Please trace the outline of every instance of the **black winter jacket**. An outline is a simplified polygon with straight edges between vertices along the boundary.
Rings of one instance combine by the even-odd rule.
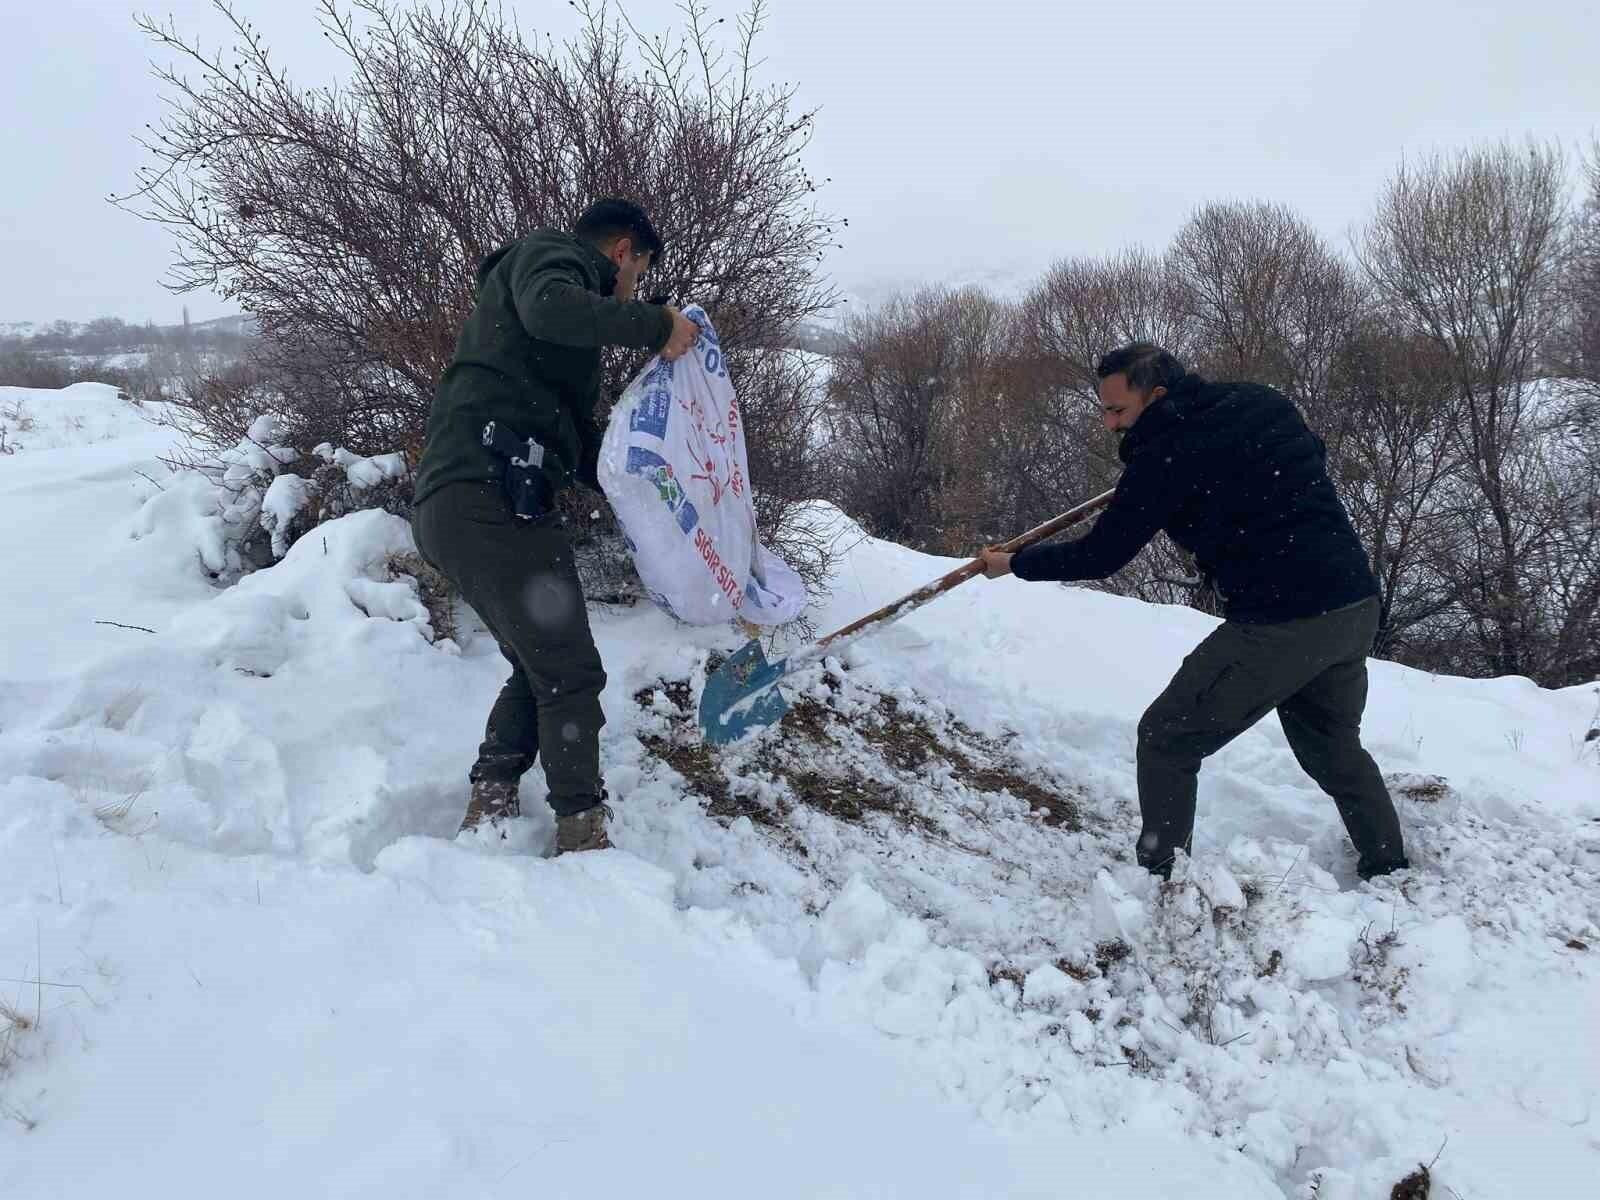
[[[1065,581],[1102,578],[1124,567],[1160,529],[1195,557],[1199,571],[1217,587],[1227,618],[1248,623],[1271,623],[1318,615],[1378,594],[1367,557],[1326,472],[1324,444],[1306,425],[1290,400],[1269,387],[1246,383],[1210,383],[1191,373],[1145,410],[1124,437],[1118,453],[1127,466],[1110,503],[1088,534],[1076,541],[1029,548],[1013,557],[1012,570],[1020,579]]]

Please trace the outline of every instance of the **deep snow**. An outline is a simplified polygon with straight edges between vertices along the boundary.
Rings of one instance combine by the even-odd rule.
[[[733,632],[686,629],[657,611],[598,611],[594,623],[611,676],[604,744],[618,851],[552,861],[536,771],[511,838],[453,837],[482,720],[506,669],[486,635],[435,644],[413,582],[385,564],[411,547],[405,523],[375,511],[339,519],[296,543],[281,562],[223,589],[212,578],[232,499],[155,461],[171,441],[109,388],[0,392],[53,434],[0,463],[0,936],[0,1195],[344,1195],[795,1195],[1375,1196],[1441,1147],[1434,1178],[1466,1199],[1580,1191],[1600,1163],[1600,785],[1594,687],[1547,692],[1523,680],[1463,681],[1375,663],[1366,740],[1395,785],[1416,868],[1405,878],[1358,885],[1333,807],[1299,771],[1271,719],[1207,764],[1194,861],[1165,889],[1131,865],[1133,727],[1141,710],[1212,622],[1194,612],[1044,585],[976,582],[795,681],[809,718],[730,749],[693,783],[664,760],[699,761],[684,703]],[[854,537],[817,622],[830,628],[885,602],[951,564]],[[1010,780],[1026,779],[1071,804],[1047,820]],[[884,744],[911,729],[912,753]]]

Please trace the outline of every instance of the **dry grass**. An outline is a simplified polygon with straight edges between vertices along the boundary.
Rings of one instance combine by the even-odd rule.
[[[27,412],[20,398],[8,405],[0,405],[0,455],[14,454],[18,447],[10,440],[13,434],[31,432],[35,427],[34,419]]]
[[[15,1041],[18,1035],[37,1029],[42,1017],[42,988],[41,984],[33,1016],[24,1011],[20,996],[14,1003],[0,996],[0,1078],[7,1073],[16,1060]],[[0,1103],[0,1114],[15,1120],[27,1130],[32,1131],[35,1123],[25,1115],[6,1105]]]
[[[1405,1176],[1394,1185],[1390,1193],[1390,1200],[1428,1200],[1431,1195],[1431,1173],[1428,1166],[1419,1164],[1418,1169]]]
[[[99,804],[94,808],[94,816],[107,831],[123,836],[137,838],[154,829],[158,821],[158,814],[152,814],[148,817],[134,817],[135,810],[145,794],[145,789],[139,788],[120,799]]]
[[[1371,936],[1372,928],[1370,923],[1357,940],[1362,949],[1361,959],[1355,967],[1353,977],[1358,984],[1372,995],[1383,998],[1398,1014],[1404,1014],[1408,1009],[1403,997],[1410,980],[1410,969],[1405,967],[1395,967],[1390,961],[1392,951],[1400,945],[1398,933],[1392,929],[1375,938]]]
[[[1437,802],[1450,793],[1450,787],[1447,780],[1439,776],[1421,776],[1396,784],[1394,789],[1409,800],[1427,803]]]
[[[1095,947],[1095,965],[1101,975],[1108,975],[1114,966],[1129,958],[1132,951],[1130,946],[1120,939],[1111,939],[1098,942]]]
[[[0,421],[14,431],[23,433],[32,432],[36,427],[36,422],[20,398],[7,405],[0,405]]]
[[[0,1067],[5,1064],[11,1051],[12,1039],[17,1032],[26,1032],[35,1027],[37,1017],[31,1017],[15,1004],[0,997],[0,1024],[4,1025],[5,1037],[0,1043]]]
[[[1028,803],[1030,811],[1049,825],[1076,831],[1082,828],[1080,807],[1076,801],[1035,776],[1022,774],[1007,758],[1003,744],[982,737],[952,717],[946,730],[936,730],[918,715],[906,713],[894,696],[879,696],[880,723],[865,722],[856,729],[869,744],[879,748],[887,760],[903,770],[914,771],[930,765],[946,764],[957,781],[974,791],[993,794],[1006,792]]]

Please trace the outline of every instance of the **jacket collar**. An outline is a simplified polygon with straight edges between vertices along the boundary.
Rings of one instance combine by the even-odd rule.
[[[1185,420],[1192,400],[1204,384],[1204,379],[1193,373],[1187,373],[1165,394],[1147,407],[1124,436],[1118,448],[1119,458],[1126,464],[1142,449],[1160,440],[1180,427]]]
[[[608,296],[612,294],[618,272],[617,266],[586,239],[574,237],[585,255],[585,259],[597,280],[594,290],[602,295]]]

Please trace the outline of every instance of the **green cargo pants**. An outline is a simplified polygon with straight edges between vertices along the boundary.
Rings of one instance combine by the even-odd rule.
[[[1276,708],[1287,740],[1300,765],[1333,798],[1359,856],[1358,871],[1364,878],[1407,865],[1398,818],[1378,767],[1360,743],[1360,726],[1368,691],[1366,660],[1377,629],[1378,601],[1374,598],[1318,616],[1274,624],[1223,623],[1186,658],[1173,680],[1146,712],[1138,725],[1137,780],[1143,827],[1137,847],[1138,862],[1161,875],[1169,874],[1176,849],[1190,847],[1196,806],[1197,775],[1203,761]]]
[[[470,780],[517,780],[542,756],[551,806],[558,815],[571,815],[591,807],[602,795],[598,743],[604,717],[599,698],[607,680],[592,634],[570,542],[554,514],[532,521],[513,516],[502,489],[496,484],[454,483],[441,488],[418,506],[412,519],[420,554],[452,582],[492,632],[512,670],[488,717],[484,739],[469,775]]]

